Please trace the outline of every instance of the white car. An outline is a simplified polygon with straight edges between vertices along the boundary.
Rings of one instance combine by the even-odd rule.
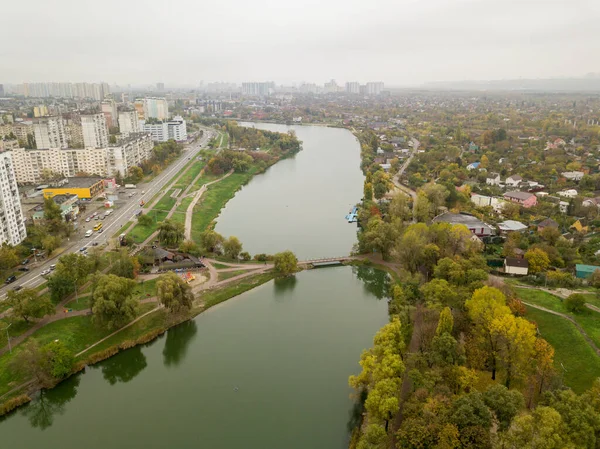
[[[50,269],[46,269],[41,272],[41,276],[46,276],[50,274],[51,272],[51,270]]]
[[[85,237],[87,238],[91,237],[93,233],[93,230],[88,230],[87,232],[86,230]]]

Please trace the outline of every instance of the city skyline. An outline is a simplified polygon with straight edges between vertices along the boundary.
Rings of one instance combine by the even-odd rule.
[[[28,24],[29,39],[15,39],[1,49],[4,83],[54,79],[103,80],[109,83],[132,84],[163,82],[167,85],[196,85],[201,79],[231,82],[274,80],[279,84],[288,84],[294,81],[319,82],[332,78],[343,80],[381,80],[390,86],[417,85],[428,82],[441,81],[563,77],[600,71],[599,63],[588,56],[600,50],[599,32],[596,25],[600,12],[600,5],[587,0],[521,1],[482,0],[382,1],[369,2],[332,0],[325,2],[309,0],[300,8],[295,4],[262,0],[249,4],[235,0],[207,4],[185,1],[174,11],[157,2],[119,2],[108,0],[104,7],[94,11],[95,21],[87,20],[81,9],[74,10],[67,0],[48,3],[37,0],[31,4],[35,16],[14,3],[7,5],[0,24],[6,38],[19,34],[22,22]],[[134,33],[139,44],[131,48],[124,45]],[[207,45],[206,36],[220,36],[213,44]],[[132,17],[145,26],[138,27],[131,21]]]

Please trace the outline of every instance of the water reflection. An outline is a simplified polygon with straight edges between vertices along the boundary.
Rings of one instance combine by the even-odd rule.
[[[142,352],[142,346],[135,346],[112,357],[104,361],[100,365],[102,369],[103,378],[113,385],[118,382],[129,382],[144,370],[147,365],[146,357]]]
[[[48,390],[41,390],[36,398],[27,405],[21,409],[21,413],[27,417],[32,427],[43,430],[49,427],[53,424],[54,416],[63,414],[65,410],[65,405],[73,399],[76,395],[80,380],[80,375],[76,375],[62,383],[60,387]]]
[[[391,279],[388,273],[382,270],[367,266],[353,266],[352,268],[353,272],[363,283],[365,290],[376,296],[379,299],[388,298],[391,285]]]
[[[197,323],[193,320],[188,320],[169,330],[166,335],[165,345],[163,349],[163,358],[165,366],[171,366],[176,367],[183,361],[186,355],[189,345],[193,340],[197,332]]]
[[[297,280],[295,275],[291,276],[287,276],[282,278],[274,278],[274,292],[276,297],[283,296],[287,293],[291,292],[295,287],[297,283]]]

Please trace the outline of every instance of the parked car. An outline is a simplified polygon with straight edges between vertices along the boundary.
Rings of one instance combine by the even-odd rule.
[[[89,229],[91,230],[86,231],[85,236],[87,238],[91,237],[93,233],[93,230]]]
[[[10,276],[6,279],[5,284],[9,284],[16,281],[17,279],[15,275],[12,275]]]
[[[25,272],[29,272],[30,270],[29,268],[25,267],[20,267],[19,266],[18,271]]]
[[[94,242],[91,243],[91,246],[98,246],[99,244],[99,243],[94,241]]]
[[[102,228],[97,231],[99,234],[103,233],[104,229]]]
[[[24,287],[20,285],[13,288],[14,291],[18,291],[22,289]]]
[[[91,221],[90,220],[90,217],[88,217],[84,220],[87,222]]]
[[[46,276],[50,274],[51,272],[51,270],[50,269],[46,269],[41,272],[41,276]]]
[[[85,252],[87,249],[86,247],[82,247],[78,250],[81,252]]]
[[[56,266],[56,264],[51,264],[49,268],[51,271],[55,270]]]
[[[29,259],[25,259],[20,263],[23,265],[27,265],[30,261]]]

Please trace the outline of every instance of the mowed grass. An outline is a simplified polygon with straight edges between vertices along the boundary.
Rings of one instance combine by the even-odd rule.
[[[252,270],[234,270],[236,271],[220,272],[218,274],[218,280],[221,281],[237,276],[241,274],[247,273]]]
[[[216,290],[206,291],[199,295],[198,297],[204,304],[204,308],[207,309],[224,301],[234,296],[238,295],[273,279],[275,275],[272,273],[264,273],[262,274],[248,277],[232,283],[232,285],[222,288]]]
[[[141,243],[147,239],[156,229],[156,225],[157,223],[165,220],[168,214],[168,211],[163,211],[151,210],[148,215],[155,219],[155,221],[152,225],[148,226],[142,226],[138,224],[130,231],[129,236],[135,243]]]
[[[190,185],[204,167],[206,165],[205,161],[201,161],[195,160],[188,170],[179,178],[174,186],[175,188],[179,188],[183,190]]]
[[[200,240],[200,234],[205,231],[208,227],[218,216],[221,210],[230,199],[234,196],[238,189],[248,181],[253,175],[251,171],[246,173],[235,173],[224,179],[209,186],[203,196],[194,209],[192,221],[192,238],[195,242]]]
[[[571,322],[558,316],[528,306],[526,318],[536,323],[543,338],[547,340],[555,349],[554,365],[559,375],[564,372],[564,382],[576,392],[581,393],[590,387],[596,378],[600,376],[600,359]]]
[[[565,306],[564,301],[558,297],[542,291],[529,289],[522,289],[516,288],[515,290],[520,298],[526,302],[538,305],[557,312],[562,313],[571,317],[579,324],[600,349],[600,313],[586,308],[583,312],[575,314],[568,311]]]

